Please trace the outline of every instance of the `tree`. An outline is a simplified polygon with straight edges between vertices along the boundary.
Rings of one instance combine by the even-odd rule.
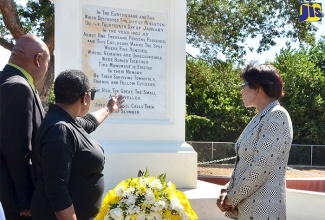
[[[240,70],[235,68],[233,64],[224,62],[219,62],[219,64],[210,64],[204,60],[190,58],[187,62],[186,91],[187,104],[186,127],[186,140],[191,141],[236,141],[241,132],[256,112],[251,108],[246,110],[242,104],[239,85],[242,81],[239,77]],[[325,54],[325,37],[313,45],[304,47],[298,50],[294,50],[289,47],[280,51],[273,64],[280,72],[285,84],[285,96],[279,101],[288,111],[292,119],[294,135],[293,143],[306,144],[324,144],[325,140],[322,132],[325,130],[325,89],[325,68],[324,64]]]
[[[244,46],[244,42],[247,37],[255,38],[256,36],[261,35],[260,46],[258,52],[268,49],[275,44],[274,38],[282,36],[288,37],[294,41],[298,40],[302,42],[310,43],[314,42],[313,34],[315,30],[314,26],[310,23],[306,22],[299,22],[299,1],[295,0],[288,0],[284,1],[276,0],[255,0],[247,1],[237,0],[233,1],[229,0],[187,0],[187,43],[191,44],[195,47],[201,48],[202,58],[212,63],[218,63],[217,53],[221,53],[231,60],[243,57],[245,53]],[[0,21],[0,45],[9,50],[12,48],[15,40],[25,33],[35,33],[40,37],[44,36],[44,41],[49,47],[52,59],[43,84],[38,87],[43,105],[46,107],[54,77],[54,4],[49,0],[28,0],[27,6],[24,8],[18,4],[19,0],[0,0],[0,15],[2,19]]]
[[[310,22],[299,22],[299,11],[300,1],[294,0],[252,0],[248,1],[242,0],[187,0],[187,43],[192,45],[200,50],[203,58],[211,63],[217,61],[217,53],[225,54],[228,59],[237,60],[245,55],[245,41],[248,37],[255,38],[261,35],[260,45],[256,52],[261,52],[267,50],[276,44],[274,40],[278,37],[286,37],[294,41],[298,40],[302,43],[313,43],[315,40],[314,36],[315,28]]]
[[[293,142],[303,144],[324,144],[325,142],[323,132],[325,129],[325,70],[324,62],[325,55],[325,36],[318,43],[312,46],[306,47],[296,50],[289,48],[281,50],[280,54],[276,58],[274,64],[279,70],[285,83],[285,89],[286,95],[281,99],[281,103],[285,106],[291,116],[293,122],[294,138]]]
[[[43,106],[47,108],[54,76],[54,53],[53,55],[54,47],[54,5],[50,0],[28,1],[27,5],[24,9],[21,5],[16,4],[16,1],[12,0],[0,0],[0,31],[1,35],[0,40],[0,45],[9,50],[12,50],[15,41],[21,36],[26,33],[33,33],[44,40],[48,47],[51,55],[51,60],[48,71],[42,83],[37,86]]]
[[[236,141],[241,132],[246,125],[255,113],[253,109],[248,109],[244,108],[241,98],[240,92],[241,88],[240,85],[242,81],[239,76],[241,70],[234,67],[232,63],[219,62],[219,64],[210,65],[207,61],[190,59],[187,62],[186,89],[186,103],[187,107],[186,124],[186,140],[191,141]]]
[[[285,88],[286,94],[281,101],[282,105],[285,106],[292,118],[294,136],[293,143],[321,145],[325,143],[323,132],[325,128],[325,90],[323,89],[325,86],[325,38],[324,36],[314,45],[296,50],[289,48],[281,50],[280,54],[276,58],[274,64],[279,70],[285,83]],[[310,164],[310,149],[303,146],[299,146],[291,149],[289,160],[289,164]],[[320,146],[313,146],[312,160],[314,165],[325,166],[324,157],[324,147]]]

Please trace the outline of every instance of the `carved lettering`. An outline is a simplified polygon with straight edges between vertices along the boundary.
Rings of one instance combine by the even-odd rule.
[[[92,105],[98,107],[106,105],[97,100],[103,100],[107,99],[108,95],[112,95],[117,92],[124,96],[126,108],[113,115],[120,115],[121,117],[154,118],[154,119],[166,117],[167,113],[167,48],[167,30],[168,18],[167,14],[162,13],[146,12],[105,7],[84,5],[82,13],[83,25],[82,33],[83,69],[87,72],[91,70],[89,77],[92,87],[96,88],[98,92]]]

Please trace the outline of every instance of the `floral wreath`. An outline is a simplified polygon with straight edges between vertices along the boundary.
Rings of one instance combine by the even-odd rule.
[[[155,218],[160,215],[162,220],[194,220],[199,219],[191,207],[186,196],[183,192],[176,190],[176,185],[170,182],[166,183],[166,174],[162,174],[157,177],[151,177],[146,169],[145,173],[139,171],[139,174],[137,178],[131,178],[121,181],[114,189],[109,191],[105,197],[99,213],[94,220],[120,220],[124,219],[131,220],[136,220],[141,215],[147,220],[157,219]]]

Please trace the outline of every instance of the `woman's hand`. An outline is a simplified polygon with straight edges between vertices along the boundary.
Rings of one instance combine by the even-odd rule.
[[[77,219],[74,207],[72,204],[71,206],[63,210],[56,212],[55,213],[56,216],[58,220],[77,220]]]
[[[31,212],[28,208],[28,210],[24,210],[20,211],[20,216],[26,217],[30,217],[31,216]]]
[[[121,104],[124,103],[124,97],[118,94],[118,93],[114,93],[116,94],[112,97],[111,97],[106,106],[107,106],[107,107],[109,111],[109,113],[112,113],[117,111],[125,107],[125,106]]]
[[[226,207],[224,206],[224,202],[227,196],[227,193],[223,193],[219,196],[219,200],[218,198],[216,202],[218,208],[223,212],[227,211],[226,210]]]
[[[216,203],[218,208],[223,212],[234,212],[234,211],[236,207],[232,205],[227,197],[227,193],[225,192],[226,193],[222,193],[219,197],[219,198]]]

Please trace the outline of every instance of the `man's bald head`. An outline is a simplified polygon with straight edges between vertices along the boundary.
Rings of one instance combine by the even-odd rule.
[[[33,78],[36,84],[42,79],[47,71],[48,65],[50,59],[49,50],[47,46],[41,39],[34,35],[30,34],[25,34],[17,40],[15,45],[12,50],[11,55],[9,59],[9,63],[12,63],[19,66],[28,72]]]

